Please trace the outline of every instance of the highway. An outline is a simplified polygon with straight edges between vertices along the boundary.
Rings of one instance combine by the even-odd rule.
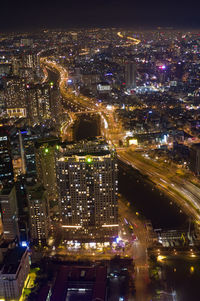
[[[138,45],[141,41],[138,39],[128,36],[123,36],[121,32],[118,32],[117,35],[121,38],[127,39],[131,41],[133,45]]]
[[[69,77],[67,70],[62,66],[56,62],[52,60],[50,60],[46,58],[41,58],[41,64],[44,65],[48,66],[50,68],[55,70],[60,74],[59,83],[60,92],[63,98],[67,103],[71,105],[71,110],[77,112],[82,111],[87,112],[88,110],[91,111],[96,111],[97,109],[96,100],[85,96],[80,94],[79,91],[73,90],[71,87],[67,86],[67,81]]]
[[[41,62],[42,66],[46,66],[52,70],[56,70],[59,74],[59,84],[60,92],[64,102],[68,105],[70,112],[68,110],[67,112],[70,116],[70,121],[63,124],[61,128],[61,134],[63,139],[70,139],[71,135],[66,134],[70,131],[71,126],[72,126],[76,119],[76,114],[95,113],[100,115],[102,122],[101,121],[102,127],[102,133],[111,144],[118,145],[119,140],[123,138],[124,133],[122,128],[122,124],[120,122],[116,122],[114,117],[115,113],[115,109],[107,109],[104,105],[97,102],[96,99],[86,97],[86,96],[82,95],[78,92],[67,86],[67,81],[69,76],[67,70],[56,62],[52,60],[45,58],[41,58]]]
[[[132,166],[140,171],[144,174],[148,175],[158,188],[163,191],[174,201],[190,216],[199,224],[200,218],[200,190],[198,187],[187,180],[176,175],[175,171],[169,167],[168,168],[160,166],[154,162],[152,164],[151,159],[144,159],[140,157],[137,153],[130,149],[120,149],[117,153],[119,159],[125,163]]]
[[[131,247],[131,251],[130,256],[132,257],[135,264],[135,273],[133,276],[135,279],[136,296],[132,296],[130,295],[128,300],[133,301],[150,301],[151,299],[150,290],[149,292],[148,286],[150,282],[149,276],[148,257],[147,253],[148,243],[148,236],[147,231],[143,223],[138,219],[137,215],[128,208],[124,203],[119,200],[119,215],[125,218],[129,222],[134,226],[133,231],[138,239],[133,242],[129,242]]]

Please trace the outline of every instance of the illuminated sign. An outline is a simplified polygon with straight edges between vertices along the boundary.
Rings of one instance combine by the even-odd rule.
[[[111,89],[110,85],[108,84],[98,84],[97,86],[97,90],[100,91],[110,91]]]
[[[7,136],[2,136],[4,137],[0,137],[0,141],[6,141],[7,140]]]
[[[129,141],[129,145],[138,145],[138,140],[136,139],[130,139]]]

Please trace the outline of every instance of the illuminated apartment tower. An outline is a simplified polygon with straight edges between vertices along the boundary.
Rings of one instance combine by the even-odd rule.
[[[70,155],[58,154],[56,165],[57,173],[57,183],[59,196],[61,220],[62,226],[67,239],[76,239],[84,241],[108,241],[117,236],[118,230],[118,215],[117,192],[118,187],[117,172],[117,164],[115,160],[114,155],[110,150],[101,150],[94,152],[88,152],[82,153],[78,152]],[[87,150],[87,142],[85,146]]]
[[[49,89],[49,85],[41,84],[42,85],[38,84],[36,85],[27,84],[26,92],[27,98],[27,116],[31,124],[37,123],[50,118],[51,117],[50,110],[50,100]]]
[[[60,132],[60,126],[62,119],[62,114],[63,112],[62,107],[60,94],[59,89],[59,87],[52,83],[50,83],[50,88],[49,92],[50,98],[49,97],[50,107],[50,111],[52,120],[55,122],[56,126],[56,127]]]
[[[50,230],[49,208],[48,200],[46,192],[43,188],[43,187],[39,185],[36,185],[31,187],[27,187],[28,189],[28,197],[29,209],[30,227],[30,231],[32,242],[38,244],[45,244],[48,238]]]

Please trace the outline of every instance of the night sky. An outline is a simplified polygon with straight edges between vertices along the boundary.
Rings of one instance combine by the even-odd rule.
[[[0,6],[0,31],[13,30],[27,30],[43,28],[62,28],[79,27],[102,26],[108,26],[142,28],[154,28],[159,26],[185,28],[200,28],[200,1],[196,0],[197,4],[192,0],[188,2],[176,0],[172,1],[164,0],[156,1],[112,0],[76,0],[56,1],[45,1],[41,0],[40,4],[35,0],[23,2],[15,0],[14,4],[9,1],[2,0]]]

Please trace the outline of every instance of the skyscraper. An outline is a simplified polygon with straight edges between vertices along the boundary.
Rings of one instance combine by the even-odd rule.
[[[50,96],[49,100],[50,106],[50,111],[52,120],[54,121],[58,130],[60,130],[60,124],[62,120],[62,115],[63,111],[62,110],[61,99],[59,89],[59,87],[54,84],[50,83],[50,90],[49,94]]]
[[[197,144],[193,144],[190,149],[190,168],[195,174],[199,176],[200,174],[200,143],[195,143]]]
[[[128,89],[132,89],[136,87],[136,66],[134,62],[127,62],[125,66],[125,80],[126,86]]]
[[[57,185],[56,181],[55,160],[55,150],[57,146],[58,148],[59,139],[55,137],[50,137],[38,140],[35,144],[35,150],[36,162],[37,176],[38,182],[42,183],[47,192],[49,200],[53,200],[57,199]]]
[[[56,163],[58,192],[59,196],[61,221],[62,227],[67,238],[72,239],[76,238],[83,241],[108,241],[117,235],[118,231],[118,215],[117,192],[118,188],[117,171],[117,165],[114,154],[111,150],[98,150],[98,144],[96,150],[92,152],[88,151],[87,142],[85,142],[85,152],[80,153],[75,146],[73,154],[69,155],[63,152],[58,151]]]
[[[8,129],[4,128],[1,128],[0,131],[0,183],[2,183],[4,185],[8,183],[12,183],[14,179],[13,168],[11,155],[10,144],[10,137]]]
[[[10,185],[3,188],[0,193],[0,205],[1,213],[3,228],[3,235],[4,239],[13,240],[17,237],[19,238],[18,217],[17,201],[16,196],[16,191],[14,186]]]
[[[42,186],[40,185],[34,185],[36,186],[27,187],[28,191],[29,214],[30,222],[30,230],[31,238],[34,243],[45,244],[48,238],[48,237],[50,230],[49,208],[49,205],[47,196],[46,192]]]
[[[26,187],[27,183],[26,178],[23,174],[23,176],[19,176],[17,177],[17,181],[15,182],[16,194],[17,199],[18,215],[18,224],[19,228],[20,240],[21,242],[28,241],[29,239],[29,233],[28,224],[29,219],[28,206],[27,194]]]
[[[39,84],[35,85],[31,84],[27,84],[27,90],[26,88],[27,96],[27,116],[31,124],[37,123],[42,121],[42,120],[50,118],[51,114],[50,113],[50,94],[49,85],[43,84]]]
[[[22,108],[26,108],[26,98],[25,81],[19,77],[17,76],[11,76],[13,77],[8,77],[4,79],[5,83],[4,96],[5,94],[5,103],[6,109],[13,109]]]

